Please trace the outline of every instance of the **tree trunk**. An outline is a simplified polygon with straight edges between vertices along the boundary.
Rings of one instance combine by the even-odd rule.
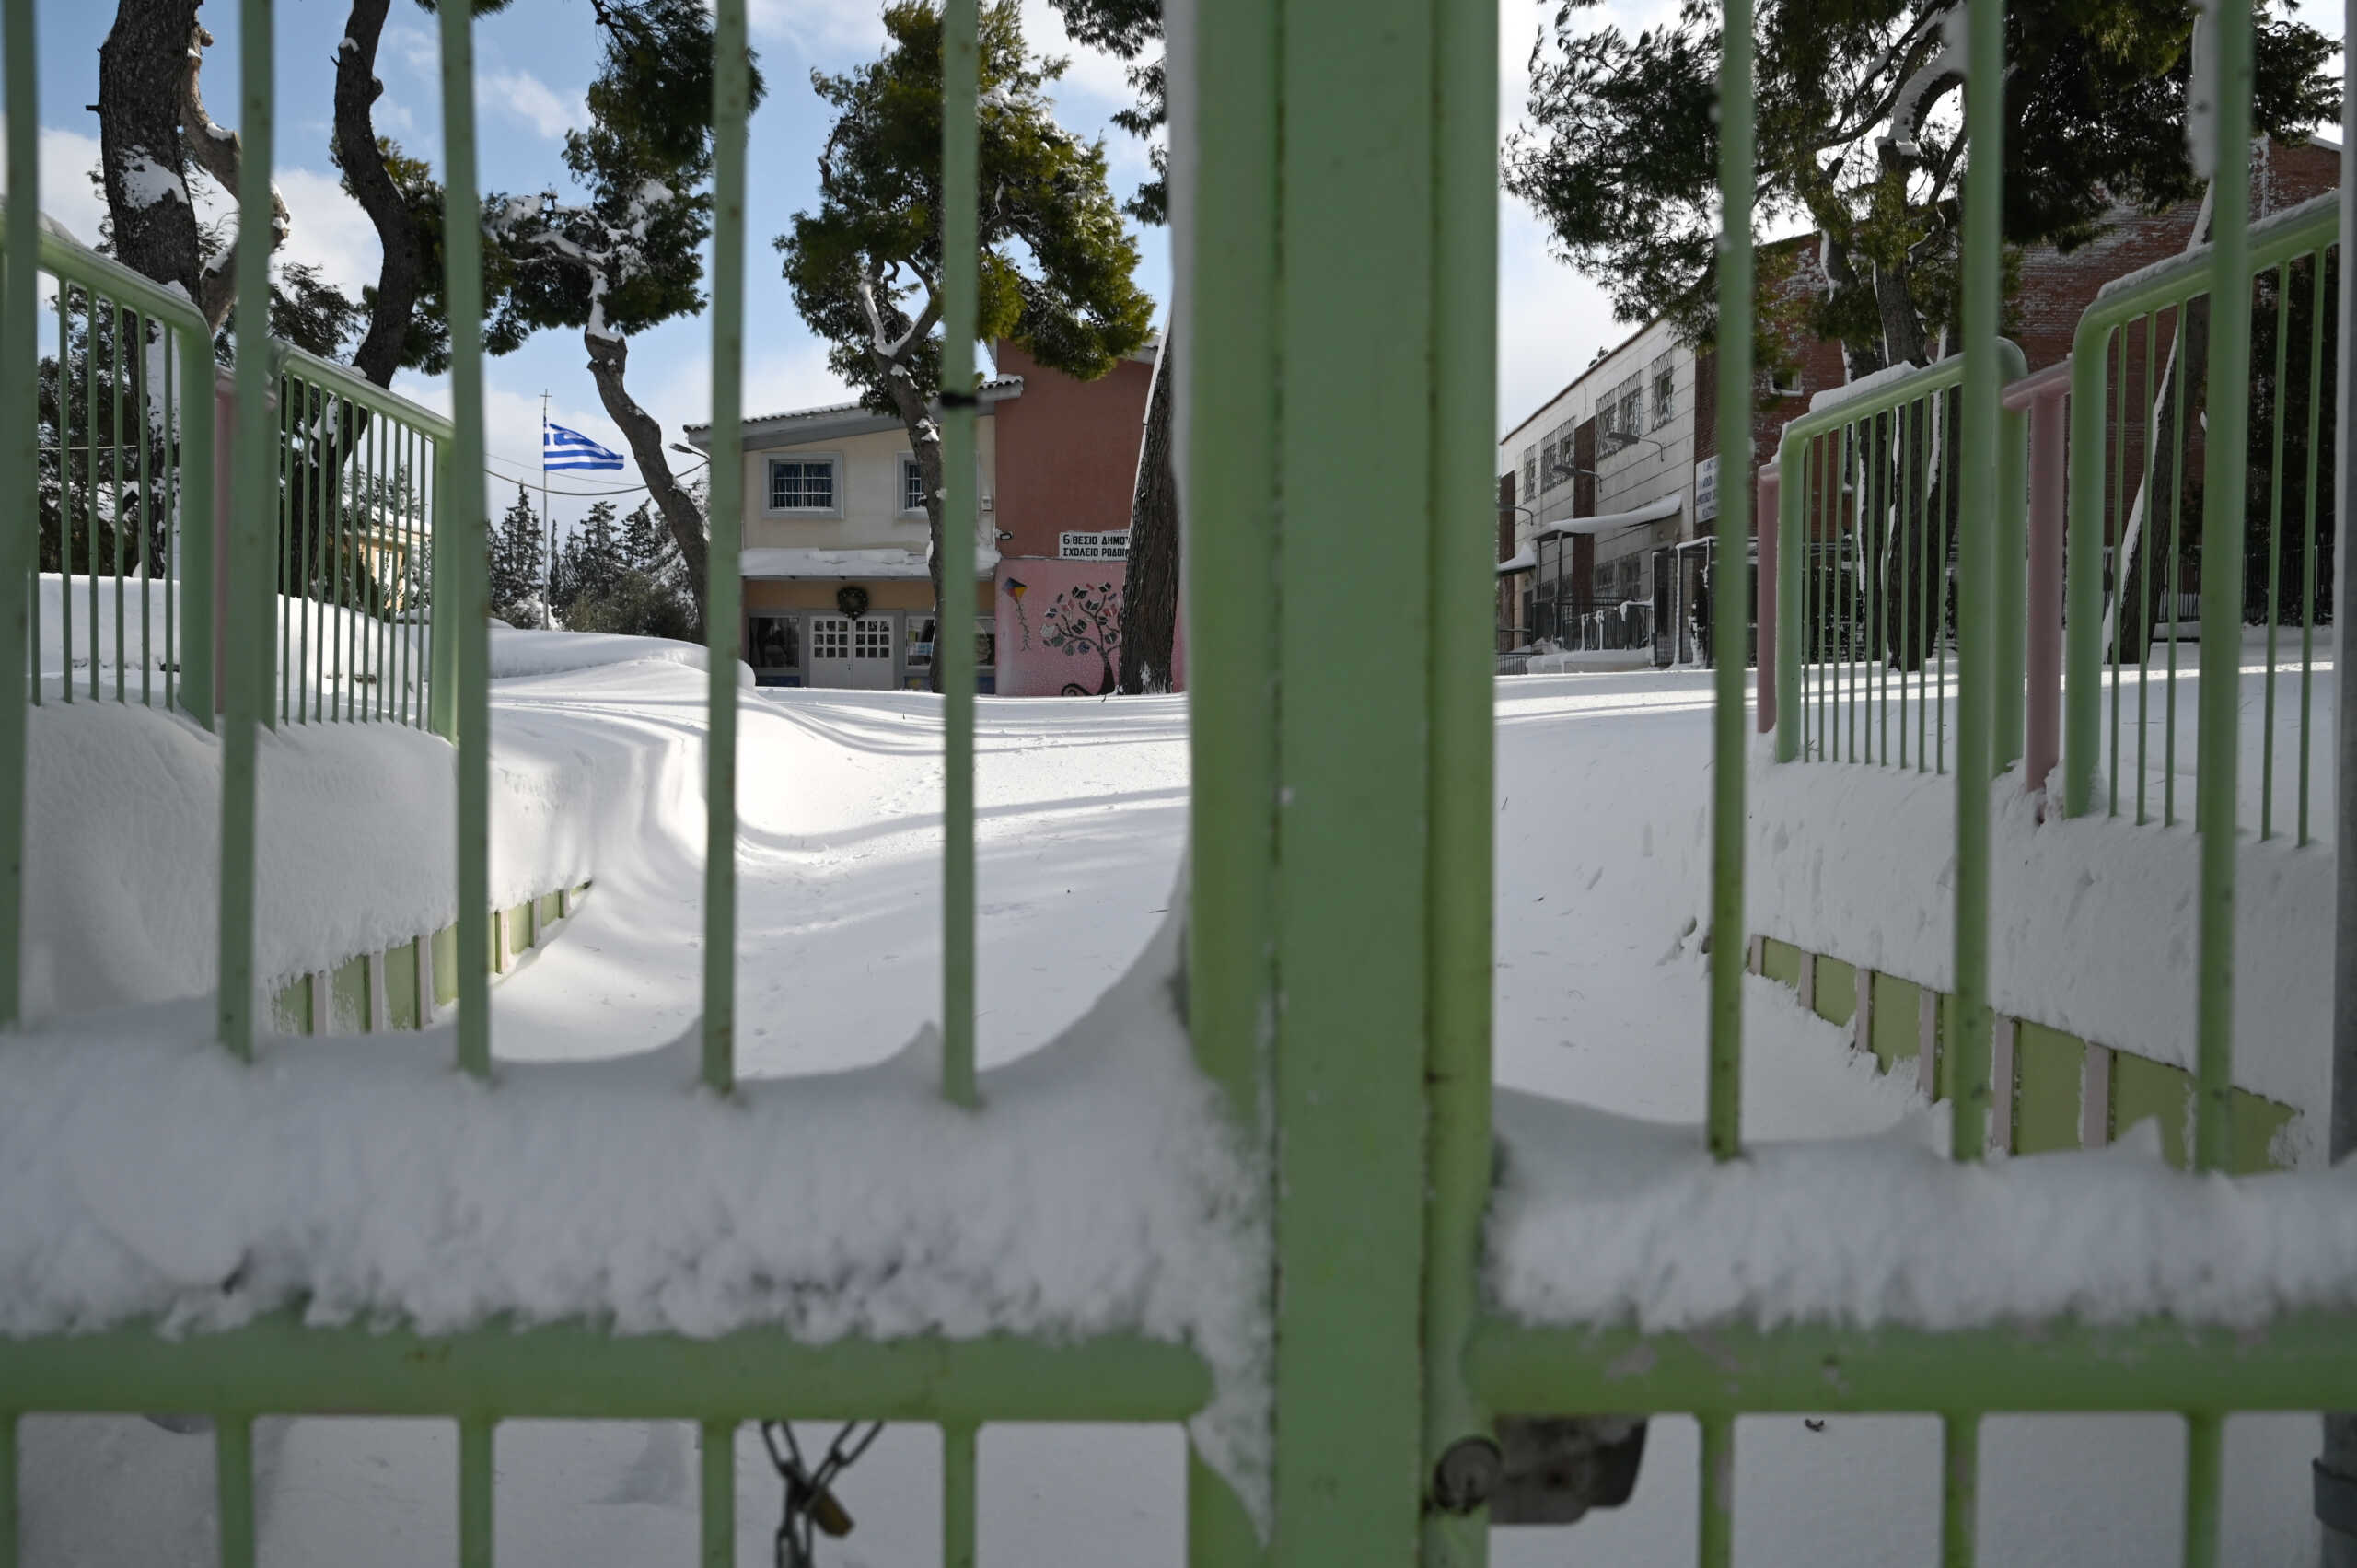
[[[403,357],[421,284],[422,252],[415,219],[387,168],[373,127],[372,106],[384,89],[375,75],[375,64],[390,0],[353,0],[345,29],[346,47],[339,50],[333,99],[333,156],[380,239],[380,270],[369,326],[354,356],[354,367],[372,383],[388,388]]]
[[[626,389],[628,341],[584,330],[590,370],[608,416],[621,429],[637,466],[682,555],[701,621],[706,618],[708,605],[709,544],[703,512],[692,494],[675,479],[666,456],[661,424],[633,400]]]
[[[158,169],[183,182],[186,161],[180,128],[183,87],[196,30],[196,0],[122,0],[112,27],[99,51],[99,102],[103,180],[116,257],[157,283],[179,285],[192,302],[204,299],[196,220],[188,199],[168,195],[144,201],[132,178],[152,190]]]
[[[1129,695],[1171,690],[1179,573],[1179,516],[1172,438],[1175,375],[1171,362],[1177,342],[1174,320],[1166,329],[1151,383],[1134,492],[1120,633],[1119,689]]]
[[[928,668],[928,689],[937,693],[944,690],[941,651],[951,631],[951,618],[945,593],[944,526],[945,464],[939,425],[927,401],[906,374],[894,374],[899,363],[877,354],[874,357],[883,372],[880,377],[909,436],[912,453],[918,464],[929,534],[928,567],[935,613],[935,653]],[[970,617],[973,614],[970,558],[965,566],[965,609],[958,623],[971,636]],[[911,332],[906,341],[916,342],[921,333]]]

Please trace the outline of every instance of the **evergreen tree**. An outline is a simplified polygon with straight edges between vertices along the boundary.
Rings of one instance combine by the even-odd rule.
[[[586,517],[567,539],[552,573],[552,609],[570,624],[570,612],[583,598],[595,599],[608,596],[623,575],[630,570],[613,503],[606,499],[594,502]]]
[[[486,260],[498,277],[499,305],[486,329],[486,347],[505,353],[542,328],[579,329],[603,407],[620,429],[679,552],[699,606],[705,588],[707,531],[703,506],[668,465],[661,424],[626,389],[629,340],[636,333],[702,308],[701,248],[711,232],[715,43],[713,20],[702,0],[593,0],[593,12],[606,40],[598,71],[586,94],[591,127],[567,134],[563,159],[583,199],[563,203],[554,192],[487,199],[484,218],[497,253]],[[751,80],[752,102],[759,104],[762,87],[757,71]]]
[[[506,509],[492,537],[489,574],[489,597],[493,614],[515,626],[537,627],[540,622],[545,554],[540,522],[526,489],[519,484],[516,502]]]
[[[945,606],[941,442],[934,410],[940,388],[942,20],[928,0],[896,0],[883,14],[888,40],[879,58],[836,77],[814,72],[813,87],[838,112],[819,162],[821,202],[775,241],[798,309],[812,330],[830,344],[829,364],[876,411],[900,418],[920,469],[931,534],[930,572],[937,614]],[[1024,41],[1016,0],[984,6],[980,20],[979,223],[979,338],[1016,340],[1043,365],[1086,380],[1101,377],[1148,339],[1154,303],[1133,282],[1139,256],[1109,189],[1103,144],[1084,142],[1057,123],[1042,90],[1064,67],[1033,55]],[[946,619],[960,624],[971,613],[966,581],[970,564],[953,563],[958,600]]]

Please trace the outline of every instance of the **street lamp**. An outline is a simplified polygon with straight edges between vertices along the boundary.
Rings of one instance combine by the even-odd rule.
[[[711,459],[709,456],[681,442],[673,442],[668,444],[670,450],[697,459],[708,466]]]

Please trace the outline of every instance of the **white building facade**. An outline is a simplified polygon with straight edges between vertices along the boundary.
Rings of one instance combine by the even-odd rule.
[[[1513,550],[1501,563],[1503,643],[1628,650],[1655,646],[1658,663],[1690,656],[1680,635],[1681,579],[1696,575],[1682,548],[1707,532],[1713,507],[1703,506],[1699,528],[1695,456],[1697,356],[1658,319],[1599,358],[1561,392],[1503,437],[1498,447],[1501,505],[1513,506]]]

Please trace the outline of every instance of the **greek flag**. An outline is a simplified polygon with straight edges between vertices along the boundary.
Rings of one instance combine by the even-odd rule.
[[[620,454],[606,448],[575,431],[549,423],[543,420],[543,469],[549,471],[575,470],[618,470],[623,467],[624,459]]]

